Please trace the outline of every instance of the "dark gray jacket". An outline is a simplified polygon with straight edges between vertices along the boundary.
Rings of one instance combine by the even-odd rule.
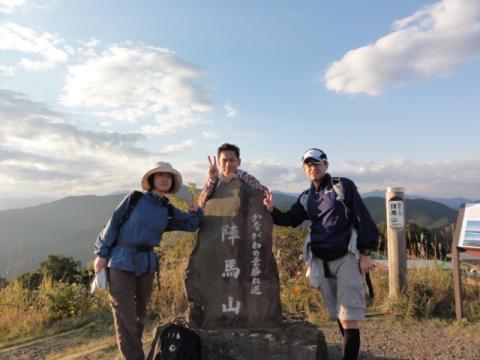
[[[348,252],[348,247],[353,225],[358,230],[357,246],[358,250],[375,250],[378,239],[378,230],[367,209],[353,181],[346,178],[341,178],[344,189],[345,201],[348,211],[341,202],[336,199],[337,195],[332,186],[332,178],[330,174],[326,174],[318,190],[312,183],[310,189],[304,191],[286,213],[275,208],[272,214],[275,225],[296,227],[306,220],[311,220],[311,243],[312,251],[316,256],[329,259],[334,259]],[[301,198],[308,195],[306,206],[307,212],[301,202]]]

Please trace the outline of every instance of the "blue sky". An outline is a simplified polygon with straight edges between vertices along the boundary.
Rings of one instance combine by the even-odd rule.
[[[204,183],[208,158],[222,142],[233,142],[241,147],[242,166],[274,190],[297,192],[308,186],[298,163],[305,148],[320,147],[330,156],[330,173],[355,179],[362,193],[391,186],[404,186],[407,193],[446,197],[480,198],[480,171],[478,106],[480,70],[480,2],[476,0],[407,1],[181,1],[54,1],[0,0],[0,182],[0,208],[71,195],[104,194],[138,187],[141,176],[156,160],[168,161],[181,170],[186,182]]]

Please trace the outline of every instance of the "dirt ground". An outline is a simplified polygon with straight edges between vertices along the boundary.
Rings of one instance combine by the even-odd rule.
[[[480,359],[480,340],[478,324],[466,326],[462,326],[435,321],[402,323],[383,319],[369,319],[361,325],[361,353],[359,358],[366,360],[383,359],[387,360],[392,359],[412,360],[429,359],[463,359],[476,360]],[[325,322],[322,327],[328,345],[330,360],[341,360],[341,338],[336,322]]]
[[[403,323],[383,318],[373,318],[362,324],[361,333],[361,350],[360,359],[371,360],[410,359],[414,360],[427,359],[453,359],[476,360],[480,359],[480,324],[470,324],[463,326],[438,321],[416,322]],[[115,344],[112,336],[97,338],[89,337],[90,329],[85,329],[37,341],[14,348],[0,350],[0,360],[27,359],[117,359]],[[330,360],[341,360],[341,337],[335,322],[323,322],[321,328],[327,341]],[[147,333],[146,339],[150,338]]]

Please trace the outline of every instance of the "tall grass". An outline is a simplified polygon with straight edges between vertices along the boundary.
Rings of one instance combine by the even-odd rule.
[[[159,249],[160,257],[160,266],[159,279],[155,279],[154,288],[150,305],[151,315],[155,318],[163,319],[185,313],[188,309],[188,305],[185,294],[184,282],[185,276],[185,271],[188,265],[189,255],[193,249],[195,238],[195,234],[189,234],[173,233],[167,235],[161,244]]]
[[[90,295],[86,286],[81,284],[70,284],[52,281],[51,277],[45,276],[37,290],[24,289],[19,281],[15,281],[0,290],[0,345],[21,337],[31,337],[45,333],[45,329],[49,329],[53,332],[58,329],[69,328],[87,320],[100,309],[105,308],[106,300],[106,293],[94,297]]]
[[[78,284],[68,284],[52,281],[51,277],[46,276],[37,290],[29,290],[22,287],[20,281],[14,281],[0,290],[0,347],[5,343],[16,339],[34,336],[66,326],[71,326],[97,318],[102,322],[111,321],[111,316],[106,314],[110,312],[107,291],[98,292],[93,296],[89,294],[87,286]],[[378,269],[371,272],[376,295],[369,302],[369,311],[380,311],[392,313],[396,319],[425,319],[438,318],[454,320],[453,280],[451,271],[446,271],[440,268],[431,269],[411,269],[408,273],[408,289],[399,299],[391,300],[388,294],[388,272]],[[317,289],[312,288],[305,276],[305,268],[302,258],[303,241],[308,230],[304,228],[294,229],[274,227],[274,250],[279,272],[283,310],[303,317],[314,323],[327,319],[326,308]],[[184,313],[188,307],[184,287],[184,279],[189,257],[195,243],[195,234],[175,232],[166,234],[158,250],[161,255],[159,289],[156,280],[149,309],[150,320],[163,319]],[[471,279],[464,281],[465,317],[471,321],[480,321],[480,291],[479,280]]]

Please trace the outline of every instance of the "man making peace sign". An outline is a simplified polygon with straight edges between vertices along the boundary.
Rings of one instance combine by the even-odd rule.
[[[240,149],[235,145],[227,143],[224,143],[217,149],[218,163],[217,167],[217,156],[212,157],[208,156],[209,164],[208,178],[199,197],[199,206],[203,208],[208,200],[210,199],[218,186],[222,183],[229,183],[236,177],[254,189],[263,193],[268,189],[257,180],[256,178],[239,168],[241,162],[240,155]]]

